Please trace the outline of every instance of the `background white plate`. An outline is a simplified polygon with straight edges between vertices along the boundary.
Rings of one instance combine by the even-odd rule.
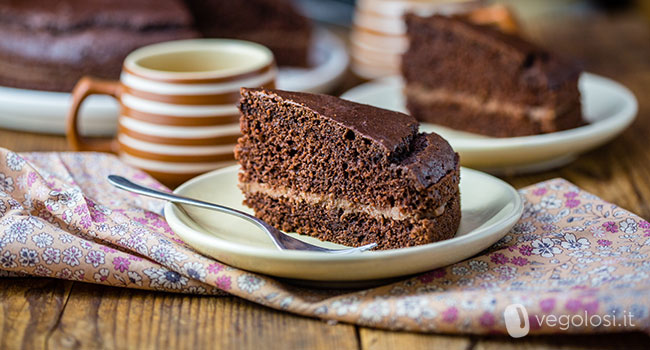
[[[540,171],[563,165],[575,159],[579,154],[599,146],[609,141],[626,129],[633,121],[637,112],[637,102],[633,94],[625,87],[609,79],[591,73],[583,73],[579,82],[579,88],[582,95],[583,114],[589,124],[578,128],[547,134],[509,138],[493,138],[455,130],[431,124],[421,124],[420,131],[435,132],[443,136],[460,155],[462,165],[498,174],[519,173]],[[353,101],[407,113],[403,93],[403,80],[399,77],[390,77],[360,85],[344,93],[341,97]]]
[[[65,117],[69,108],[70,93],[20,89],[0,86],[0,127],[17,130],[54,134],[65,134]],[[344,43],[337,37],[329,31],[323,28],[317,28],[311,54],[316,65],[308,69],[288,67],[280,67],[277,82],[277,88],[286,90],[314,92],[327,92],[335,86],[345,73],[349,60]],[[115,133],[119,108],[118,104],[113,98],[106,96],[91,96],[84,104],[81,109],[81,131],[83,135],[100,136],[109,136]]]
[[[247,270],[280,277],[314,281],[362,281],[391,278],[422,272],[463,260],[480,252],[502,238],[519,219],[523,210],[522,200],[516,190],[506,183],[492,176],[470,169],[462,168],[460,181],[462,220],[456,237],[443,241],[415,247],[362,253],[353,255],[333,255],[317,252],[291,251],[279,251],[267,236],[254,225],[233,216],[190,206],[184,206],[186,214],[174,204],[167,203],[165,207],[165,217],[171,228],[186,242],[200,252],[230,265]],[[176,189],[175,193],[221,204],[252,213],[252,210],[242,205],[243,196],[237,186],[238,165],[205,174],[191,180]],[[336,247],[334,243],[322,242],[314,238],[293,234],[301,239],[323,246]]]

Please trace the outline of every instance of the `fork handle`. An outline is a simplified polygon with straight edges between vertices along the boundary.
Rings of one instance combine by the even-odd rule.
[[[233,215],[252,221],[264,229],[267,228],[259,222],[257,218],[247,213],[231,208],[212,203],[206,202],[169,193],[142,186],[131,181],[121,176],[113,175],[109,175],[108,178],[109,183],[118,188],[131,192],[150,197],[169,201],[174,203],[190,205],[214,210]]]
[[[270,236],[272,241],[278,249],[283,250],[287,249],[292,250],[305,250],[318,251],[343,254],[355,250],[360,251],[372,248],[376,243],[355,249],[333,250],[313,245],[292,237],[283,233],[271,226],[267,223],[250,214],[232,208],[181,196],[157,190],[139,185],[123,177],[116,175],[109,175],[108,180],[113,186],[131,192],[150,197],[169,201],[174,203],[190,205],[218,211],[239,217],[255,224]]]

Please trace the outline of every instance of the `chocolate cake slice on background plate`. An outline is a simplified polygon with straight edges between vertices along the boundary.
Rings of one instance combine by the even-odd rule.
[[[512,137],[548,133],[583,126],[578,80],[581,70],[576,64],[553,54],[515,35],[502,32],[492,27],[472,24],[463,19],[434,15],[426,18],[410,13],[406,18],[409,47],[402,60],[402,71],[406,85],[405,92],[408,110],[417,120],[493,137]]]
[[[240,105],[242,134],[235,151],[241,170],[238,183],[245,196],[245,204],[254,209],[256,216],[285,231],[294,232],[345,245],[356,246],[376,242],[379,249],[400,248],[428,243],[454,237],[460,221],[459,158],[446,141],[436,134],[418,133],[418,123],[412,116],[342,100],[332,96],[271,90],[242,88]]]

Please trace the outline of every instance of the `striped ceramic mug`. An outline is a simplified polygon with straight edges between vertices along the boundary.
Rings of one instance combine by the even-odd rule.
[[[165,184],[173,186],[201,173],[221,167],[234,162],[233,149],[239,134],[239,114],[237,108],[240,87],[263,87],[273,88],[277,71],[271,51],[263,46],[245,41],[221,39],[198,39],[167,42],[146,46],[134,51],[126,57],[119,82],[101,80],[85,77],[78,82],[72,93],[72,103],[67,120],[67,138],[72,149],[82,151],[101,151],[117,153],[124,162],[148,172]],[[78,111],[84,99],[93,94],[106,94],[114,96],[120,103],[117,137],[109,142],[81,138],[78,126]]]

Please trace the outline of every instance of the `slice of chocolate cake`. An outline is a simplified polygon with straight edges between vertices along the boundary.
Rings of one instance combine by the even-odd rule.
[[[461,19],[436,15],[424,18],[410,13],[406,18],[409,47],[402,60],[402,70],[406,83],[405,92],[408,110],[418,121],[438,124],[456,129],[497,137],[511,137],[553,132],[583,125],[578,80],[581,70],[574,64],[564,60],[515,35],[503,33],[491,27],[472,24]]]
[[[379,249],[398,248],[428,243],[453,237],[460,223],[459,159],[448,143],[437,134],[418,133],[418,123],[412,116],[347,101],[332,96],[272,90],[242,88],[240,106],[242,135],[234,152],[241,166],[239,181],[245,197],[245,204],[254,209],[257,216],[284,231],[295,232],[350,246],[358,246],[376,241]]]

